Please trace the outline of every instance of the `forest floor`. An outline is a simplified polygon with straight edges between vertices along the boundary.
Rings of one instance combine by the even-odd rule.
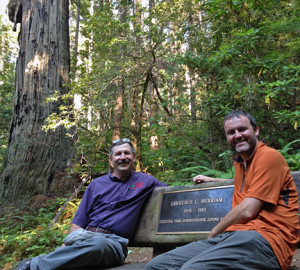
[[[129,247],[129,252],[128,256],[126,260],[127,263],[134,263],[141,262],[145,263],[151,260],[152,256],[152,248],[147,248],[133,247]],[[297,251],[293,258],[293,259],[291,266],[294,267],[290,269],[300,269],[300,249],[297,249]]]
[[[126,259],[126,262],[130,263],[143,262],[145,263],[151,260],[152,256],[153,249],[151,248],[132,247],[128,247],[128,251],[129,251],[128,255]]]

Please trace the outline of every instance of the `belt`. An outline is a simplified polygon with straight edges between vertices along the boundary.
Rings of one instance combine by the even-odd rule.
[[[86,226],[86,230],[94,232],[109,234],[113,234],[114,233],[110,231],[102,228],[100,227],[92,227],[88,226],[87,228]]]

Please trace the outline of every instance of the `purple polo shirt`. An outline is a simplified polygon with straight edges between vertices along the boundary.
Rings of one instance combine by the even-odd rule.
[[[122,181],[112,175],[110,172],[106,175],[97,178],[90,183],[85,192],[82,200],[72,222],[80,227],[85,228],[88,226],[95,227],[101,227],[125,238],[130,238],[134,235],[135,230],[142,206],[153,190],[158,186],[167,186],[152,176],[139,172],[131,171],[131,173],[125,181]]]

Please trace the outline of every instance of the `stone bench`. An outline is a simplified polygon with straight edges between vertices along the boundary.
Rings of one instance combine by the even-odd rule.
[[[211,229],[231,208],[231,196],[233,189],[233,180],[226,181],[205,183],[198,185],[180,186],[160,187],[155,189],[149,199],[145,207],[139,223],[134,237],[130,242],[129,247],[153,247],[153,256],[157,255],[179,246],[198,240],[206,239]],[[116,267],[110,269],[144,269],[145,264],[141,263],[130,263],[123,266]],[[300,171],[292,172],[293,178],[297,188],[300,199]],[[224,211],[220,214],[215,207],[225,207]],[[195,230],[194,224],[201,227],[200,230]],[[212,196],[209,192],[217,192]],[[200,202],[198,201],[204,197],[204,201]],[[165,220],[164,214],[168,216]],[[165,209],[167,205],[170,209]]]

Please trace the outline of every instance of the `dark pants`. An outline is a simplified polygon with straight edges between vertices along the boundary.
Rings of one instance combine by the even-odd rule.
[[[205,269],[206,270],[229,269],[246,270],[250,269],[254,270],[281,269],[276,257],[270,245],[260,234],[255,231],[239,231],[235,232],[227,232],[210,239],[194,242],[160,255],[151,260],[146,266],[146,270],[171,270],[175,269],[188,270],[196,269],[195,270]]]

